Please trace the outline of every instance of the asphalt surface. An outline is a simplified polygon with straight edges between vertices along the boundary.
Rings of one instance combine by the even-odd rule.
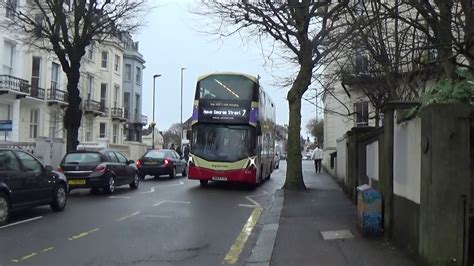
[[[252,217],[262,218],[271,204],[274,192],[283,185],[286,166],[285,161],[281,161],[279,170],[274,171],[271,179],[254,189],[244,186],[225,183],[210,183],[208,187],[202,189],[198,182],[181,177],[171,180],[164,177],[157,180],[149,177],[141,182],[138,190],[132,190],[127,186],[120,187],[113,195],[99,194],[91,194],[89,190],[72,191],[65,212],[55,213],[47,206],[30,209],[14,213],[9,226],[0,228],[0,265],[200,265],[221,265],[226,264],[230,252],[236,260],[235,265],[245,265],[262,227],[261,218],[246,239],[241,236]],[[260,216],[255,216],[255,209],[261,207],[264,213]],[[240,242],[241,251],[229,250]]]

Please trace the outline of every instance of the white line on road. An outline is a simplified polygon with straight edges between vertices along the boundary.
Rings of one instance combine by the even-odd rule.
[[[149,193],[154,193],[155,191],[155,187],[151,187],[150,191],[139,192],[144,194]]]
[[[255,208],[260,207],[257,205],[243,204],[239,204],[240,207],[244,207]]]
[[[128,196],[110,196],[107,198],[116,199],[129,199],[132,197]]]
[[[122,221],[128,218],[130,218],[137,215],[141,213],[139,210],[138,212],[136,212],[130,215],[122,217],[116,220],[117,221]]]
[[[28,222],[36,220],[43,218],[43,216],[40,216],[36,217],[29,219],[21,221],[20,221],[13,223],[3,226],[0,227],[0,229],[6,228],[12,226],[17,225]]]
[[[186,201],[171,201],[165,200],[154,204],[153,206],[157,206],[161,205],[165,203],[171,203],[186,204],[190,204],[190,202]]]
[[[173,184],[158,186],[157,188],[165,187],[174,186],[180,185],[184,185],[184,182],[180,181],[181,182]]]

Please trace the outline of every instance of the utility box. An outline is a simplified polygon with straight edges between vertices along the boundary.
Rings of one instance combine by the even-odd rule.
[[[363,236],[379,237],[383,234],[382,227],[382,199],[381,194],[369,185],[364,185],[357,187],[358,197],[357,205],[358,217],[358,225],[362,232]]]

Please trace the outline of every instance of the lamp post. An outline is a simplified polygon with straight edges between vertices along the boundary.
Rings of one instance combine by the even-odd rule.
[[[182,119],[183,113],[183,71],[187,68],[183,68],[182,66],[181,71],[181,98],[180,96],[181,104],[180,120],[181,128],[180,126],[181,131],[180,136],[180,149],[182,148],[183,134],[183,117]]]
[[[150,125],[151,125],[152,129],[152,149],[156,148],[155,147],[155,125],[156,127],[155,118],[155,82],[156,78],[160,77],[162,75],[160,74],[155,74],[153,77],[153,106],[152,121]]]

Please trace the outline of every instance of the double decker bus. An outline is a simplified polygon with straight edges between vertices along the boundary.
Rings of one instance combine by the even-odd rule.
[[[192,119],[192,130],[188,179],[199,180],[202,186],[207,185],[209,181],[223,181],[243,183],[254,185],[260,184],[263,180],[270,177],[275,165],[275,107],[269,96],[259,84],[258,78],[240,73],[214,73],[199,77],[197,82]]]

